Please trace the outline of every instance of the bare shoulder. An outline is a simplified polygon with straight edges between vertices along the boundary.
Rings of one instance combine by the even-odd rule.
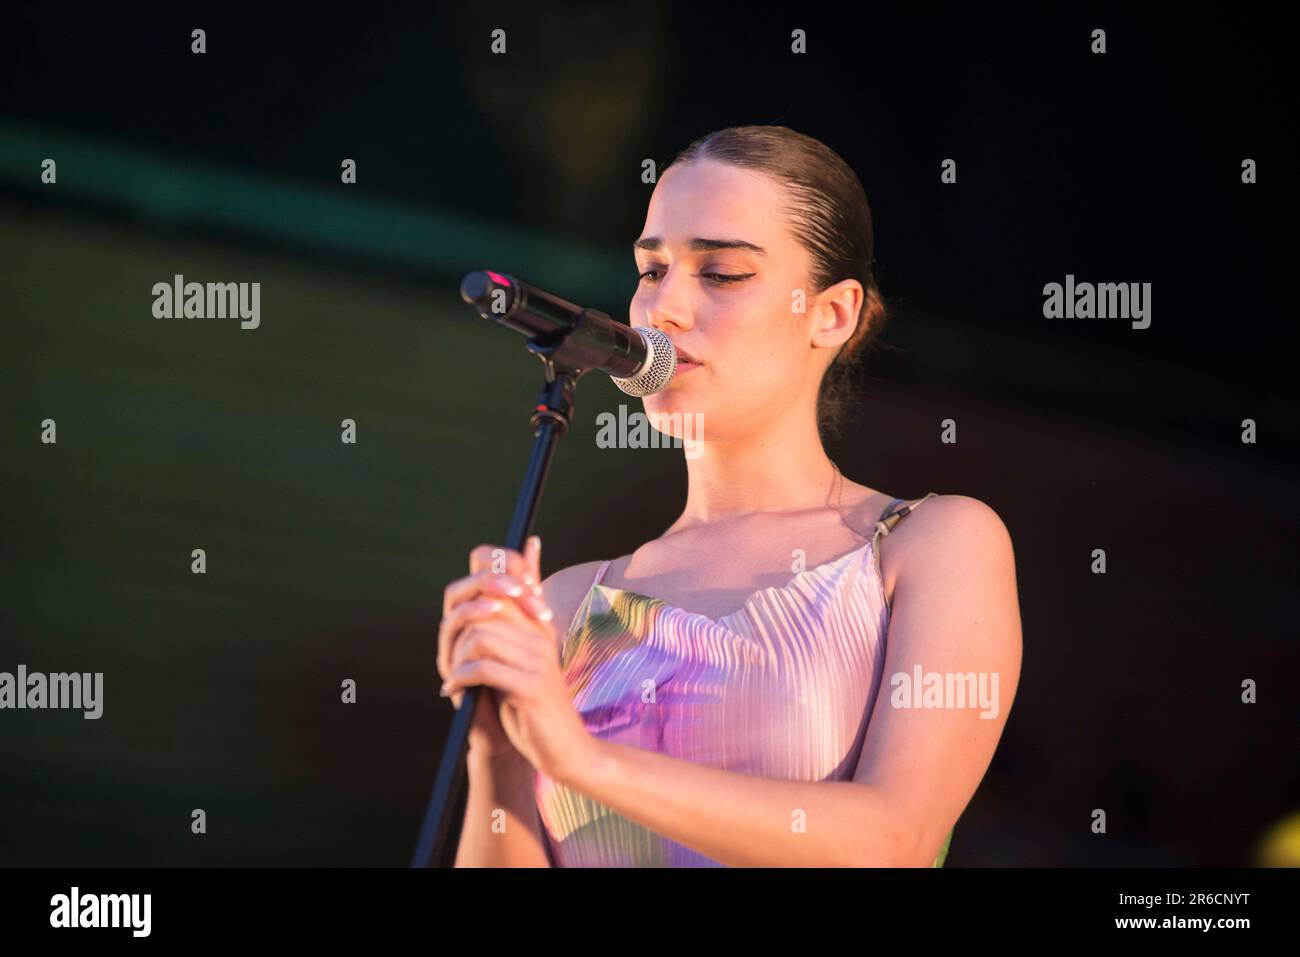
[[[913,526],[914,538],[932,540],[937,537],[951,543],[956,539],[1010,541],[1010,534],[1004,522],[994,509],[982,500],[961,494],[946,494],[911,502],[915,507],[907,522]]]
[[[927,577],[925,569],[981,567],[1014,577],[1014,554],[1010,533],[1002,519],[992,507],[977,498],[959,494],[946,494],[924,499],[908,500],[916,507],[881,540],[881,561],[885,576],[886,593],[892,595],[898,582],[904,579],[914,580]]]
[[[545,599],[555,615],[554,622],[557,631],[563,634],[591,587],[592,582],[603,561],[597,560],[565,567],[544,578],[542,585]]]

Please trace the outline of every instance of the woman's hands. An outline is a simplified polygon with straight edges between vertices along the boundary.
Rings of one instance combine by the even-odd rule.
[[[465,687],[482,684],[491,690],[477,708],[469,736],[470,748],[493,757],[514,749],[545,775],[561,782],[588,757],[594,741],[571,703],[561,673],[558,636],[540,582],[540,538],[531,536],[522,555],[513,550],[482,545],[470,552],[470,575],[447,585],[438,640],[438,671],[445,681],[443,691],[459,709]]]

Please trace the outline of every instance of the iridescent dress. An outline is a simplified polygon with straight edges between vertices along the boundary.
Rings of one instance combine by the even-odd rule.
[[[935,492],[914,503],[893,499],[866,544],[831,561],[796,574],[785,587],[757,590],[738,610],[716,620],[631,591],[600,584],[611,561],[603,561],[562,643],[562,665],[567,689],[588,730],[600,738],[739,773],[810,782],[850,780],[859,760],[870,716],[882,682],[889,611],[879,561],[879,538]],[[642,826],[538,772],[534,789],[551,862],[560,867],[723,866],[717,861]],[[951,830],[933,866],[943,866],[952,837]]]

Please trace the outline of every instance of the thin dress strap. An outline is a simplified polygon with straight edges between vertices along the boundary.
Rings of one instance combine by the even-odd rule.
[[[940,494],[932,491],[919,500],[912,504],[902,504],[901,508],[899,503],[907,503],[906,499],[895,498],[891,501],[882,514],[875,527],[875,538],[886,535],[896,524],[930,498]]]
[[[884,587],[884,574],[880,554],[880,539],[889,533],[896,524],[931,497],[938,496],[938,492],[931,492],[913,504],[904,504],[908,500],[899,498],[893,499],[882,513],[881,517],[876,523],[870,550],[872,563],[876,570],[883,595]],[[886,597],[886,608],[892,607]]]
[[[612,560],[604,560],[599,567],[590,587],[577,607],[566,631],[559,636],[561,651],[561,655],[565,643],[577,628],[579,620],[590,601],[592,592],[596,586],[601,582]]]

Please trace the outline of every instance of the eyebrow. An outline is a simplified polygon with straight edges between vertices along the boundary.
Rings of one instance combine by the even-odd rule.
[[[687,244],[689,250],[693,252],[705,252],[726,249],[739,249],[753,253],[764,258],[768,255],[766,250],[761,247],[747,241],[734,239],[713,239],[696,237],[691,239]],[[634,252],[638,250],[653,252],[661,251],[663,244],[661,237],[647,237],[636,240],[633,245]]]

